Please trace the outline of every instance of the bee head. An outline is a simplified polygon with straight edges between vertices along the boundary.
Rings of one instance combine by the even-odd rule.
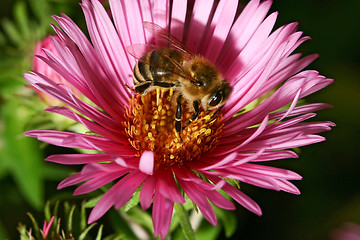
[[[232,87],[229,85],[227,81],[223,80],[214,88],[214,90],[207,96],[209,96],[206,101],[207,108],[205,109],[209,110],[217,108],[225,104],[228,98],[232,91]]]

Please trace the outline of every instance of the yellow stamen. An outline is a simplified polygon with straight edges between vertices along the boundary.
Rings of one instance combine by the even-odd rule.
[[[126,120],[123,122],[124,132],[128,139],[130,144],[137,152],[136,156],[140,157],[143,151],[150,150],[154,152],[155,160],[155,165],[180,166],[187,162],[196,160],[204,153],[213,149],[218,141],[222,130],[222,114],[212,122],[208,123],[214,113],[201,110],[197,119],[193,121],[185,128],[181,131],[180,136],[175,129],[175,119],[176,105],[173,100],[173,94],[172,89],[166,91],[154,91],[141,96],[136,96],[130,100],[130,108],[124,115]],[[185,126],[193,113],[188,108],[188,103],[184,101],[182,105],[183,112],[182,125]]]

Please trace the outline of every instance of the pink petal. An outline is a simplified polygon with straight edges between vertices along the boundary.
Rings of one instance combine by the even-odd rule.
[[[271,1],[264,1],[259,7],[259,0],[252,0],[246,6],[237,19],[232,27],[230,31],[229,36],[224,46],[224,51],[218,59],[217,64],[221,70],[228,69],[228,66],[234,62],[236,58],[243,49],[255,31],[264,19],[271,5]]]
[[[230,178],[236,179],[242,182],[248,183],[258,187],[276,190],[277,191],[281,190],[276,181],[276,179],[268,176],[258,174],[244,170],[232,168],[233,169],[222,169],[215,173],[208,172],[208,174]]]
[[[265,152],[258,156],[254,159],[251,160],[251,162],[255,162],[270,161],[284,159],[293,158],[297,158],[298,156],[295,152],[287,150],[283,150],[285,151],[267,152]],[[250,157],[254,154],[252,153],[242,153],[238,155],[240,156],[239,157],[249,158]]]
[[[235,129],[241,130],[246,126],[254,125],[259,123],[261,118],[270,112],[272,112],[279,108],[284,106],[289,103],[296,97],[297,91],[301,88],[301,92],[299,97],[301,98],[314,91],[326,86],[333,81],[330,79],[325,79],[316,72],[312,71],[305,71],[298,74],[291,78],[282,86],[270,97],[256,108],[244,114],[240,117],[234,118],[229,119],[228,124],[225,125],[223,134],[227,135],[231,133],[231,135],[239,133]],[[294,108],[295,110],[299,108]]]
[[[250,211],[260,216],[262,215],[262,213],[261,209],[258,204],[242,192],[229,184],[227,184],[221,189],[223,190],[236,201],[244,207]]]
[[[140,158],[139,165],[139,170],[146,174],[151,175],[153,174],[154,166],[154,153],[151,151],[144,151],[141,156]]]
[[[227,164],[235,159],[238,153],[237,152],[233,152],[229,154],[221,160],[218,160],[218,158],[214,159],[213,161],[209,162],[208,159],[204,160],[203,162],[197,161],[193,163],[189,164],[190,167],[197,170],[201,171],[212,170],[210,169],[215,169],[222,166],[227,165]]]
[[[158,169],[156,187],[157,185],[157,191],[163,195],[164,197],[169,199],[173,202],[177,202],[182,204],[186,202],[180,191],[176,182],[175,181],[174,176],[172,172],[167,170],[168,169]]]
[[[133,194],[136,190],[143,182],[146,179],[147,175],[142,173],[142,172],[135,170],[134,171],[130,173],[120,180],[119,182],[122,182],[122,185],[118,187],[118,192],[115,198],[115,208],[119,208],[121,207],[129,201]]]
[[[94,222],[103,216],[115,203],[115,198],[118,193],[118,188],[123,185],[121,181],[119,181],[106,192],[101,198],[92,210],[88,219],[88,224],[90,224]]]
[[[245,151],[254,147],[258,148],[258,146],[266,146],[266,150],[271,151],[273,151],[285,149],[299,147],[316,143],[320,142],[325,140],[325,138],[321,136],[313,135],[302,135],[294,136],[292,141],[291,139],[290,141],[291,137],[289,134],[289,138],[281,137],[285,140],[274,143],[271,143],[271,140],[267,141],[266,140],[255,142],[253,144],[250,144],[243,149]]]
[[[264,153],[265,149],[266,148],[261,148],[260,150],[255,153],[252,154],[252,155],[245,158],[237,159],[237,161],[232,165],[234,166],[243,165],[245,163],[253,161],[255,159],[256,159]]]
[[[171,34],[181,41],[182,41],[185,23],[186,14],[187,8],[187,4],[188,4],[187,0],[173,0],[172,6],[171,23]]]
[[[234,94],[230,96],[229,100],[225,106],[229,109],[224,116],[225,120],[231,117],[256,98],[258,95],[257,93],[261,87],[266,81],[269,76],[273,70],[279,62],[285,46],[283,45],[282,47],[277,49],[277,52],[273,47],[272,51],[268,51],[264,57],[260,60],[257,66],[250,70],[246,77],[240,79],[247,84],[239,84],[235,85],[233,91]],[[267,62],[267,64],[264,63]]]
[[[224,209],[233,210],[236,208],[234,204],[223,196],[218,192],[215,190],[213,191],[206,191],[206,196],[210,201],[211,202],[217,206]]]
[[[309,104],[296,107],[294,109],[290,115],[288,116],[292,116],[306,113],[310,112],[313,112],[329,108],[333,107],[332,106],[328,104],[322,103],[315,103],[313,104]],[[282,116],[285,111],[277,111],[279,112],[271,113],[270,115],[270,119],[276,119]]]
[[[252,172],[260,175],[264,175],[276,178],[282,178],[290,180],[300,180],[303,178],[298,174],[289,170],[266,166],[259,165],[247,163],[242,165],[237,169],[241,169],[244,170],[248,172]]]
[[[171,221],[174,203],[169,199],[164,197],[164,196],[156,191],[154,197],[153,212],[152,210],[153,217],[154,235],[156,236],[160,234],[161,238],[164,239],[169,229]]]
[[[154,23],[155,23],[162,27],[166,29],[168,29],[169,23],[170,18],[169,20],[170,12],[169,14],[170,6],[170,1],[168,0],[158,0],[153,3],[154,7],[152,9],[152,13],[154,21]]]
[[[94,191],[99,188],[109,183],[118,178],[119,178],[128,172],[128,170],[124,170],[122,171],[111,173],[106,173],[100,174],[88,181],[83,184],[77,188],[75,190],[73,194],[76,195],[80,195],[88,193]]]
[[[218,153],[214,153],[215,156],[223,155],[229,153],[230,151],[233,152],[238,150],[244,147],[259,136],[265,129],[267,126],[269,118],[269,116],[265,116],[259,127],[255,128],[256,130],[250,136],[246,136],[246,139],[242,141],[243,142],[239,145],[235,147],[232,145],[228,145],[221,148],[221,151],[218,151]]]
[[[216,215],[211,205],[205,196],[205,194],[204,190],[199,187],[199,185],[197,185],[190,181],[183,181],[183,179],[179,177],[180,178],[177,178],[180,185],[184,191],[189,197],[197,206],[200,210],[204,216],[212,225],[216,225],[217,224],[217,220]]]
[[[201,43],[204,36],[205,31],[205,27],[207,24],[213,5],[213,0],[197,0],[194,4],[193,10],[190,21],[189,26],[186,42],[186,46],[195,53],[201,52],[200,51]]]
[[[294,194],[299,195],[300,193],[299,189],[293,184],[290,182],[284,179],[278,179],[276,180],[282,191],[288,192]]]
[[[144,179],[146,175],[143,174],[137,171],[133,171],[124,177],[108,190],[101,198],[91,212],[88,220],[88,224],[92,223],[100,218],[114,205],[116,205],[116,207],[120,207],[124,204],[129,200],[136,189],[141,183]]]
[[[156,180],[154,176],[149,175],[144,181],[144,183],[141,189],[140,196],[139,200],[143,210],[144,210],[148,209],[151,205],[153,198],[154,191],[155,187]]]
[[[80,100],[76,97],[74,95],[71,91],[63,88],[59,85],[54,82],[50,79],[38,73],[32,74],[24,74],[24,76],[30,84],[32,84],[34,87],[55,98],[67,105],[73,108],[86,116],[97,122],[101,122],[104,124],[111,126],[118,126],[118,124],[112,119],[107,115],[90,105]]]
[[[238,0],[228,0],[226,1],[220,1],[217,7],[215,12],[207,34],[206,38],[209,42],[204,44],[206,47],[204,51],[204,56],[209,60],[215,64],[216,60],[221,52],[222,48],[229,33],[229,31],[233,23],[237,8]]]
[[[50,107],[45,110],[51,112],[52,112],[60,114],[80,123],[86,127],[91,131],[100,135],[106,138],[114,140],[118,142],[124,143],[128,143],[128,140],[121,134],[120,133],[119,129],[113,129],[108,126],[104,126],[98,123],[95,123],[83,117],[69,109],[65,107]],[[120,126],[117,127],[120,128]]]
[[[92,173],[86,174],[84,174],[80,172],[75,174],[74,174],[69,177],[63,180],[59,183],[57,188],[58,190],[63,188],[77,184],[85,181],[92,177],[93,175]]]
[[[109,154],[59,154],[55,155],[51,155],[44,160],[57,163],[70,165],[77,164],[97,163],[102,162],[113,161],[113,156]]]

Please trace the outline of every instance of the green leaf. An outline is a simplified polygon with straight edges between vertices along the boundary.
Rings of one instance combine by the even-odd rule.
[[[6,39],[3,33],[1,31],[0,33],[0,46],[1,46],[5,45],[6,41]]]
[[[49,221],[50,221],[50,220],[52,216],[50,208],[50,201],[46,201],[44,209],[44,215],[46,220]]]
[[[119,234],[113,234],[108,236],[103,239],[104,240],[119,240],[124,239],[125,235],[121,233]]]
[[[34,139],[24,136],[23,131],[24,123],[27,119],[29,112],[19,101],[8,101],[2,107],[1,112],[4,117],[4,122],[5,126],[4,131],[4,158],[14,178],[17,185],[25,199],[36,209],[40,209],[43,205],[44,189],[42,171],[43,173],[43,158],[39,148]]]
[[[132,239],[136,239],[136,237],[129,225],[129,221],[124,218],[121,213],[121,211],[111,211],[107,214],[110,218],[110,222],[114,231],[114,232],[118,233],[123,234],[128,238]]]
[[[0,119],[0,157],[0,179],[4,178],[8,173],[8,167],[6,162],[2,160],[3,157],[1,156],[5,156],[5,152],[3,147],[1,146],[4,144],[2,138],[3,140],[3,135],[2,130],[3,132],[2,125],[3,125]]]
[[[78,239],[80,240],[84,240],[89,231],[98,223],[94,223],[92,224],[85,229],[80,235]]]
[[[3,19],[2,22],[3,29],[6,35],[13,43],[17,45],[21,45],[23,41],[22,38],[21,34],[18,31],[15,24],[9,20],[7,19]]]
[[[122,207],[121,208],[122,211],[126,212],[132,208],[138,205],[139,201],[140,192],[140,188],[138,188],[136,192],[134,194],[132,198]]]
[[[103,195],[101,195],[96,197],[92,199],[91,199],[84,204],[84,207],[87,208],[93,208]]]
[[[87,218],[86,214],[85,201],[83,201],[81,205],[80,216],[80,229],[82,230],[86,228],[87,224]],[[102,225],[101,226],[102,228]]]
[[[42,26],[47,25],[49,24],[50,14],[51,16],[50,7],[47,0],[28,0],[32,11],[40,21],[40,25]]]
[[[174,205],[177,217],[179,218],[180,224],[182,228],[184,235],[187,240],[195,240],[196,238],[195,232],[194,231],[190,223],[188,214],[182,204],[175,203]]]
[[[73,227],[73,217],[75,209],[76,206],[74,204],[71,208],[71,209],[68,215],[65,216],[68,216],[67,224],[67,228],[68,232],[71,232],[69,233],[73,232],[72,225]]]
[[[21,223],[20,222],[17,228],[18,231],[20,235],[20,240],[29,240],[29,237],[27,232],[26,225],[25,225]]]
[[[233,212],[228,211],[215,207],[214,209],[217,216],[222,223],[222,225],[223,225],[226,237],[229,238],[235,233],[237,226],[237,221],[236,217]]]
[[[197,237],[198,240],[215,240],[217,239],[219,234],[220,234],[221,229],[221,225],[213,226],[209,223],[207,221],[203,221],[200,227],[196,233]]]
[[[56,201],[54,206],[52,216],[54,216],[53,226],[57,226],[60,222],[58,215],[58,208],[59,210],[60,201]]]
[[[97,235],[95,240],[101,240],[102,235],[103,225],[99,225],[101,226],[99,227]]]
[[[9,239],[8,235],[7,237],[7,232],[1,221],[0,222],[0,239]]]
[[[27,8],[24,2],[22,1],[17,1],[14,8],[14,17],[17,24],[19,28],[19,31],[23,38],[23,39],[27,40],[32,38],[31,30],[29,24],[28,24],[30,21],[27,13]]]
[[[44,174],[43,175],[44,179],[48,180],[57,181],[61,180],[68,177],[71,175],[71,171],[69,167],[67,166],[62,166],[57,164],[46,162],[43,165]]]
[[[27,213],[27,214],[31,220],[33,227],[33,229],[32,227],[34,234],[35,232],[35,236],[37,239],[41,239],[40,230],[38,223],[35,219],[31,213]]]
[[[132,219],[148,230],[150,232],[154,231],[153,230],[152,217],[149,213],[144,211],[138,206],[136,206],[129,210],[127,213],[131,218]]]

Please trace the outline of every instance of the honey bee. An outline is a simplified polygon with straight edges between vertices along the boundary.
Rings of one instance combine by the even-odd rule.
[[[182,115],[182,107],[181,102],[183,97],[189,104],[193,109],[193,113],[185,127],[198,118],[200,106],[206,111],[217,109],[213,116],[211,121],[216,119],[227,100],[232,90],[232,88],[227,81],[223,79],[217,68],[208,60],[202,56],[193,54],[189,49],[166,30],[156,24],[149,22],[143,22],[144,28],[151,33],[153,33],[155,44],[135,44],[131,45],[126,48],[127,52],[138,60],[133,71],[134,88],[130,88],[138,94],[144,94],[160,87],[165,88],[173,88],[176,101],[175,128],[179,135],[183,128],[181,123]]]

